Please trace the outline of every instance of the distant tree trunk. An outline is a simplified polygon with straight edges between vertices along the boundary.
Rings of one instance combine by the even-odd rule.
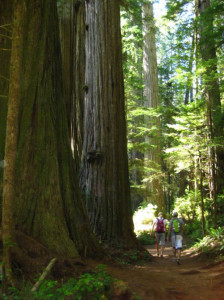
[[[143,30],[143,59],[144,81],[144,89],[145,107],[150,108],[156,108],[159,104],[158,80],[157,59],[156,53],[155,34],[155,28],[153,16],[153,7],[151,1],[143,4],[142,8]],[[154,177],[148,185],[149,186],[150,194],[149,198],[153,203],[157,204],[159,211],[163,211],[165,207],[163,191],[163,187],[161,179],[157,178],[161,171],[161,135],[161,126],[159,118],[150,118],[146,117],[146,123],[149,127],[151,129],[156,126],[156,133],[152,133],[149,137],[146,138],[146,142],[151,146],[150,150],[146,154],[146,161],[149,161],[150,167],[157,171],[152,173],[148,175]]]
[[[136,246],[137,244],[133,231],[133,227],[128,176],[127,146],[125,116],[123,79],[122,68],[119,5],[119,0],[109,1],[96,0],[94,1],[86,1],[86,70],[84,124],[84,136],[83,151],[80,176],[80,184],[82,191],[85,195],[86,204],[90,221],[94,232],[103,239],[111,243],[118,244],[129,247]]]
[[[21,95],[19,133],[16,166],[16,197],[15,206],[16,228],[20,230],[41,242],[49,249],[61,255],[77,257],[86,253],[94,256],[99,254],[98,247],[91,232],[86,213],[80,195],[74,162],[71,150],[65,101],[62,92],[62,65],[60,49],[57,10],[55,0],[44,1],[40,0],[31,1],[25,0],[26,9],[23,10],[24,26],[22,35],[23,39],[23,58],[22,62],[23,72],[21,76]]]
[[[201,156],[199,153],[200,162],[199,160],[200,167],[199,165],[200,173],[200,187],[201,199],[201,203],[200,207],[201,206],[202,222],[202,226],[203,236],[207,235],[206,234],[205,221],[205,217],[204,212],[205,214],[204,196],[203,178],[204,176],[201,164]]]
[[[191,77],[193,67],[193,63],[195,47],[195,33],[192,38],[192,45],[189,60],[188,70],[187,81],[185,96],[184,104],[186,105],[190,102],[192,102],[193,98],[193,92],[192,75]]]
[[[23,12],[24,6],[22,1],[14,1],[14,7],[13,26],[12,39],[11,62],[10,74],[9,97],[6,132],[5,155],[5,160],[6,164],[4,172],[3,183],[2,227],[3,253],[3,262],[6,280],[10,285],[14,286],[13,275],[11,264],[11,250],[15,243],[13,212],[15,192],[15,170],[17,151],[18,129],[19,112],[20,86],[22,54],[22,38]]]
[[[197,13],[200,18],[199,23],[200,40],[199,42],[202,61],[204,63],[205,71],[202,78],[204,87],[205,98],[207,102],[207,120],[209,132],[209,137],[212,142],[216,142],[216,139],[220,139],[223,135],[223,122],[222,118],[220,94],[218,78],[216,50],[213,29],[213,17],[210,10],[210,0],[196,0],[196,7]],[[217,210],[217,203],[216,199],[217,189],[220,190],[223,185],[223,174],[224,152],[223,147],[211,147],[209,151],[211,176],[212,195],[214,203],[214,225],[216,228],[217,222],[217,218],[216,214]],[[217,163],[214,161],[217,155]]]
[[[0,60],[1,64],[0,73],[0,223],[2,216],[2,200],[3,178],[3,172],[5,164],[4,159],[5,144],[6,126],[7,110],[8,104],[9,82],[9,72],[11,49],[12,27],[12,1],[2,0],[0,3]]]

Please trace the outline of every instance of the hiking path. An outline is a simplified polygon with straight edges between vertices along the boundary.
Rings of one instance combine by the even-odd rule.
[[[153,246],[146,246],[146,248],[153,256],[153,261],[141,266],[130,266],[108,265],[107,268],[109,274],[125,282],[131,290],[139,296],[141,300],[177,300],[224,300],[224,262],[220,263],[209,260],[193,253],[189,250],[182,251],[181,263],[179,266],[173,259],[172,249],[169,242],[165,248],[164,257],[162,258],[157,257],[155,247]]]

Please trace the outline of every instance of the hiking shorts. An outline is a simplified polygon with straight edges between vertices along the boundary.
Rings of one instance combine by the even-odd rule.
[[[164,233],[162,232],[155,232],[156,241],[158,244],[159,245],[164,246],[165,244],[165,231]]]
[[[176,250],[178,249],[182,249],[182,243],[183,239],[182,235],[172,235],[171,239],[172,245],[172,247],[176,249]]]

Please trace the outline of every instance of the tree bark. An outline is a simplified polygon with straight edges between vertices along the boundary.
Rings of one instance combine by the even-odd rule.
[[[2,0],[0,3],[0,60],[1,64],[0,75],[0,222],[2,218],[2,201],[3,179],[3,173],[5,165],[4,158],[5,145],[6,127],[7,110],[8,106],[9,83],[10,61],[11,51],[12,29],[12,1]]]
[[[120,23],[119,6],[119,1],[99,0],[93,1],[86,1],[86,63],[84,121],[84,137],[82,158],[80,176],[80,185],[85,198],[89,218],[94,232],[103,239],[111,243],[124,245],[128,247],[137,245],[133,230],[128,173],[127,146],[125,116],[123,79],[122,68]]]
[[[14,286],[13,275],[11,263],[11,248],[15,246],[14,222],[13,217],[13,213],[15,190],[15,172],[17,149],[18,131],[20,88],[21,69],[22,45],[21,39],[23,22],[23,11],[24,7],[22,2],[15,0],[14,4],[13,29],[12,36],[11,65],[10,70],[9,99],[6,132],[5,153],[5,162],[6,164],[4,172],[3,183],[2,228],[3,251],[3,263],[5,272],[6,280],[10,285]]]
[[[143,30],[143,59],[144,81],[144,99],[146,108],[156,108],[159,104],[158,80],[157,59],[156,53],[155,34],[155,28],[153,16],[153,7],[151,1],[143,4],[142,8]],[[161,126],[159,118],[150,118],[146,117],[146,123],[151,129],[156,126],[156,133],[152,133],[151,136],[146,137],[146,141],[149,145],[151,147],[145,155],[147,164],[156,171],[148,175],[153,177],[147,185],[149,189],[150,193],[149,199],[153,203],[157,204],[158,210],[163,212],[165,209],[165,205],[163,191],[163,186],[161,181],[158,177],[161,172],[161,135]]]
[[[15,207],[16,227],[20,230],[41,242],[50,250],[61,255],[76,257],[85,253],[94,256],[98,255],[99,249],[91,232],[86,212],[80,196],[74,161],[71,150],[66,105],[63,95],[62,70],[62,64],[60,48],[57,10],[55,1],[28,0],[24,1],[26,8],[23,13],[24,25],[22,34],[24,46],[23,50],[21,83],[20,87],[21,99],[19,125],[19,133],[16,163],[16,196]]]

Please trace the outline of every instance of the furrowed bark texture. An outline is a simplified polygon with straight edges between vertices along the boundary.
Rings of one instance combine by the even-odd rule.
[[[23,64],[23,69],[21,89],[21,100],[19,134],[19,140],[17,158],[16,206],[15,211],[17,228],[40,241],[48,248],[61,255],[74,256],[85,253],[93,255],[97,248],[95,241],[91,233],[85,210],[80,196],[70,144],[66,107],[62,92],[62,66],[60,50],[58,22],[56,5],[55,1],[27,0],[24,14],[25,22],[23,35],[24,39]]]
[[[69,123],[69,129],[71,141],[71,145],[77,168],[78,173],[82,153],[83,135],[83,123],[85,87],[85,13],[85,1],[77,0],[65,0],[60,2],[62,6],[57,10],[59,11],[61,39],[63,76],[65,82],[64,87],[64,93],[67,105],[66,104]]]
[[[5,144],[6,126],[7,110],[8,104],[9,82],[9,72],[11,49],[12,27],[12,2],[7,0],[2,0],[0,3],[0,67],[0,126],[0,221],[2,214],[2,201],[3,177],[3,173],[5,165],[4,158]]]
[[[136,242],[133,232],[128,174],[127,152],[123,81],[121,51],[120,19],[119,12],[119,1],[96,0],[94,1],[86,1],[86,79],[84,114],[84,137],[82,159],[80,175],[80,186],[85,197],[89,218],[94,232],[103,239],[116,244],[120,243],[126,246],[133,246]]]
[[[24,8],[22,3],[18,1],[14,1],[13,29],[12,36],[12,41],[10,73],[9,96],[6,131],[5,152],[5,162],[6,164],[3,179],[3,194],[2,217],[2,229],[3,251],[3,261],[6,279],[12,286],[14,285],[11,265],[11,249],[15,242],[13,212],[15,192],[15,168],[17,151],[18,129],[19,106],[20,96],[19,98],[20,90],[21,67],[22,45],[21,39],[23,20],[23,16],[22,12]]]
[[[84,133],[84,111],[85,85],[85,34],[86,30],[85,21],[85,5],[84,1],[75,0],[74,28],[74,61],[73,68],[74,80],[72,97],[73,103],[73,110],[72,129],[72,143],[74,151],[74,155],[76,158],[77,165],[79,169],[82,156],[82,152]]]

